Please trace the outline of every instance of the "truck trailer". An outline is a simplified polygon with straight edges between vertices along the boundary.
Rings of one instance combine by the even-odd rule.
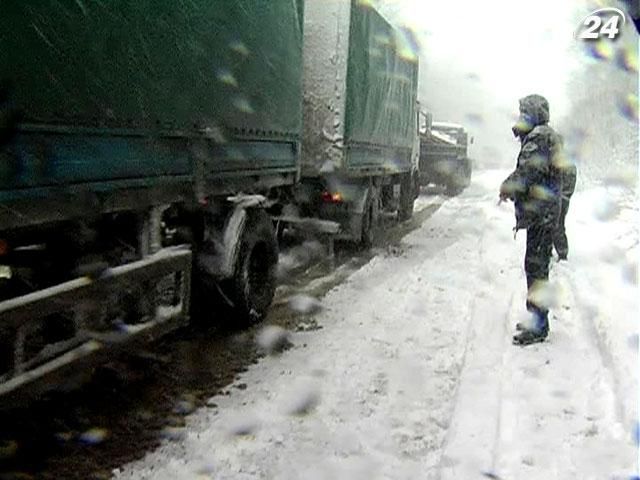
[[[302,58],[303,4],[301,0],[232,0],[75,2],[71,0],[27,2],[3,1],[0,32],[0,394],[34,393],[58,384],[83,365],[104,361],[135,343],[143,343],[186,322],[196,307],[205,319],[220,321],[219,312],[208,305],[210,297],[220,294],[234,309],[233,319],[244,323],[264,317],[274,294],[278,251],[270,210],[280,190],[291,188],[298,182],[302,129]]]
[[[316,215],[339,223],[341,228],[338,236],[370,245],[376,234],[381,209],[396,210],[400,219],[407,219],[412,215],[414,199],[417,195],[419,145],[417,115],[418,57],[410,35],[393,27],[370,3],[359,0],[307,0],[305,6],[303,70],[304,112],[301,169],[301,183],[296,201],[304,215]]]

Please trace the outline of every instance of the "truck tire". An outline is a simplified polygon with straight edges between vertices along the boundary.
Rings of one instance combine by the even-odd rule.
[[[378,189],[369,187],[362,215],[362,229],[360,245],[364,248],[369,248],[373,246],[377,238],[379,231],[379,211],[378,204],[380,200],[378,196]]]
[[[445,192],[447,196],[454,196],[458,195],[469,185],[470,181],[470,176],[471,172],[467,162],[465,161],[457,167],[453,174],[450,177],[446,186],[446,190]]]
[[[461,194],[461,189],[458,184],[458,183],[455,178],[450,178],[448,182],[445,186],[445,195],[450,197],[457,196],[460,192]]]
[[[471,160],[467,158],[464,163],[464,182],[465,188],[469,186],[471,182],[472,168]]]
[[[418,197],[419,197],[421,192],[420,175],[417,171],[412,174],[413,190],[413,197],[415,201]]]
[[[411,218],[413,214],[415,195],[415,189],[411,174],[405,174],[401,176],[400,191],[400,195],[398,213],[398,220],[405,221]]]
[[[276,286],[276,267],[278,259],[278,248],[275,232],[270,218],[264,211],[255,209],[248,211],[248,216],[240,242],[238,253],[233,275],[228,287],[228,295],[233,304],[233,312],[240,323],[245,325],[257,322],[264,318],[272,302]]]

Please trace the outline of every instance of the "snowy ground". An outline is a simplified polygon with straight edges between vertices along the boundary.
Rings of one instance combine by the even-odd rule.
[[[210,406],[189,416],[186,431],[145,458],[114,472],[117,479],[384,479],[597,479],[626,478],[636,473],[637,363],[638,338],[637,261],[637,200],[626,190],[604,187],[576,193],[567,222],[571,250],[569,263],[553,263],[548,298],[553,306],[549,341],[522,349],[511,344],[514,323],[524,318],[525,285],[522,266],[525,232],[513,239],[512,204],[497,205],[497,188],[506,171],[481,173],[461,196],[449,200],[418,229],[406,236],[398,247],[387,248],[321,299],[322,309],[314,318],[323,329],[289,335],[294,347],[278,355],[269,356],[240,377],[228,394],[211,399]]]

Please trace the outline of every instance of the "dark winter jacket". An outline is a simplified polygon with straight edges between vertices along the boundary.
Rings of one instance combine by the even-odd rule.
[[[570,199],[574,192],[577,178],[577,167],[573,164],[564,164],[559,167],[561,178],[561,189],[562,199],[566,201]]]
[[[561,139],[555,131],[547,125],[549,118],[549,110],[547,101],[539,95],[530,95],[520,101],[521,121],[513,128],[521,140],[521,149],[518,156],[516,168],[501,185],[501,193],[515,201],[516,229],[526,228],[534,224],[556,223],[559,217],[562,182],[559,166],[561,162]]]

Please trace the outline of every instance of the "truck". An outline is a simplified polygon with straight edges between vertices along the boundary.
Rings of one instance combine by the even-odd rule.
[[[419,144],[417,121],[418,56],[410,34],[395,28],[368,2],[353,0],[306,0],[304,30],[303,78],[304,89],[301,182],[295,204],[304,215],[314,215],[340,224],[339,237],[371,246],[380,230],[380,215],[382,211],[395,212],[401,221],[411,217],[417,192]]]
[[[264,318],[274,297],[278,256],[277,228],[281,222],[303,224],[314,219],[337,235],[371,245],[382,208],[396,208],[401,219],[410,216],[416,191],[419,140],[417,132],[417,58],[404,50],[400,34],[366,2],[346,0],[290,0],[142,1],[95,2],[59,1],[21,2],[16,0],[3,3],[0,33],[0,396],[4,402],[58,388],[79,373],[184,325],[194,316],[211,322],[224,320],[216,298],[232,308],[230,319],[241,326]]]
[[[420,111],[420,149],[419,172],[419,183],[423,186],[431,184],[444,187],[446,195],[456,195],[460,193],[469,185],[472,171],[472,163],[468,155],[468,145],[473,142],[473,137],[469,138],[468,133],[462,125],[448,122],[434,122],[430,113]]]
[[[46,2],[5,1],[0,18],[0,197],[0,394],[36,393],[61,383],[81,365],[97,364],[185,324],[197,307],[209,321],[220,321],[219,312],[207,304],[219,291],[233,308],[235,322],[256,321],[266,314],[274,293],[278,252],[270,209],[275,197],[298,182],[302,126],[302,1],[196,0],[187,3],[170,1]]]

